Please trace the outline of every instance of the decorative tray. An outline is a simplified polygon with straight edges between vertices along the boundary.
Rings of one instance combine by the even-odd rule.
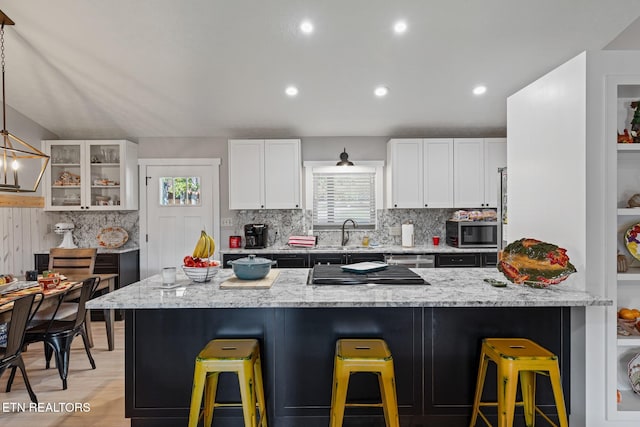
[[[109,227],[107,228],[103,228],[100,233],[97,237],[98,243],[101,247],[110,248],[117,248],[123,246],[128,240],[128,235],[127,231],[120,227]]]
[[[640,223],[632,226],[625,232],[624,239],[625,245],[629,252],[635,259],[640,260]]]
[[[11,287],[14,284],[18,282],[18,278],[12,278],[14,279],[10,282],[6,283],[0,285],[0,292],[8,291],[6,290]]]
[[[21,281],[16,278],[14,281],[4,285],[0,285],[0,295],[4,295],[13,292],[38,286],[40,284],[36,281]]]
[[[640,394],[640,353],[638,353],[629,361],[628,368],[628,375],[630,382],[632,388],[634,392]]]

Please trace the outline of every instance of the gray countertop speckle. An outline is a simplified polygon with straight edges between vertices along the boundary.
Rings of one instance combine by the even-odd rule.
[[[161,275],[153,276],[87,302],[87,307],[93,309],[117,308],[123,309],[228,308],[356,307],[487,307],[510,306],[532,307],[555,306],[604,306],[613,304],[613,300],[591,295],[570,280],[546,289],[538,289],[509,283],[506,287],[496,288],[483,281],[484,277],[506,281],[503,275],[495,269],[470,268],[442,269],[412,269],[422,276],[431,285],[360,285],[338,286],[307,286],[308,269],[280,269],[280,274],[270,289],[251,290],[247,289],[220,289],[220,283],[233,275],[232,269],[222,269],[210,283],[191,283],[179,268],[176,280],[180,287],[172,289],[161,289]]]

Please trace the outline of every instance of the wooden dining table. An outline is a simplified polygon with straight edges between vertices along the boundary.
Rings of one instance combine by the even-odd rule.
[[[43,298],[39,310],[44,310],[51,307],[55,307],[58,303],[57,297],[71,289],[65,297],[69,300],[79,298],[82,282],[86,277],[75,276],[67,275],[65,280],[61,281],[59,285],[53,289],[43,290],[38,286],[7,293],[0,296],[0,323],[4,323],[10,321],[12,306],[11,302],[25,295],[35,293],[41,293]],[[104,309],[104,316],[107,330],[108,350],[112,351],[114,347],[113,331],[114,331],[114,309]],[[118,274],[95,274],[91,276],[96,276],[100,277],[100,282],[96,288],[96,292],[107,288],[107,292],[112,292],[115,288],[115,284]],[[89,340],[90,346],[94,346],[91,334],[91,328],[87,325],[87,333]],[[86,322],[90,324],[90,315],[87,311]]]

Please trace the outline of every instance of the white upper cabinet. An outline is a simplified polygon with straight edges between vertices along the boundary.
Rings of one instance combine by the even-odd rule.
[[[45,174],[45,210],[56,211],[71,211],[138,210],[138,172],[137,168],[138,152],[137,144],[124,140],[44,140],[45,151],[51,156],[50,166]]]
[[[230,140],[228,144],[229,172],[229,209],[258,209],[265,208],[264,185],[264,140]]]
[[[497,173],[498,167],[506,167],[506,138],[470,138],[468,139],[454,139],[454,207],[459,208],[497,207]]]
[[[424,206],[431,208],[452,208],[454,201],[454,148],[452,139],[423,139],[424,191]]]
[[[387,151],[387,156],[389,160],[387,170],[387,207],[392,208],[440,208],[453,206],[453,139],[392,139],[388,142]]]
[[[229,140],[228,145],[229,169],[229,209],[295,209],[301,207],[300,181],[301,177],[301,162],[300,139],[287,140]]]
[[[388,208],[417,208],[424,207],[423,200],[423,144],[422,139],[393,139],[388,142],[387,149],[388,164],[387,170]]]

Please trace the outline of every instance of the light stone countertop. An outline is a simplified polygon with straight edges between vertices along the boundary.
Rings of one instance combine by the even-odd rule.
[[[114,254],[126,253],[134,251],[139,250],[139,247],[129,247],[111,248],[107,248],[98,246],[97,248],[97,252],[98,254],[103,253],[116,253]],[[34,254],[49,254],[49,250],[37,250],[39,251],[34,251]]]
[[[430,244],[411,247],[404,247],[397,245],[384,245],[363,247],[363,246],[343,246],[320,245],[312,248],[284,246],[274,246],[263,249],[247,249],[243,248],[231,249],[220,249],[220,254],[254,254],[258,255],[262,254],[285,253],[328,253],[345,252],[374,253],[415,254],[456,253],[480,253],[497,252],[497,248],[457,248],[442,243],[436,246]]]
[[[192,308],[278,308],[331,307],[491,307],[508,306],[515,307],[574,306],[601,306],[614,305],[612,300],[592,295],[569,283],[571,278],[559,285],[554,285],[547,289],[538,289],[510,283],[504,288],[496,288],[483,281],[484,277],[506,281],[503,275],[494,268],[466,268],[444,269],[412,269],[423,277],[431,285],[372,285],[314,286],[306,285],[309,269],[280,269],[280,274],[270,289],[251,290],[247,289],[220,289],[220,283],[233,275],[232,269],[223,269],[208,283],[192,283],[179,268],[177,274],[178,288],[162,290],[160,274],[150,277],[89,301],[86,308],[94,309],[169,309]]]

